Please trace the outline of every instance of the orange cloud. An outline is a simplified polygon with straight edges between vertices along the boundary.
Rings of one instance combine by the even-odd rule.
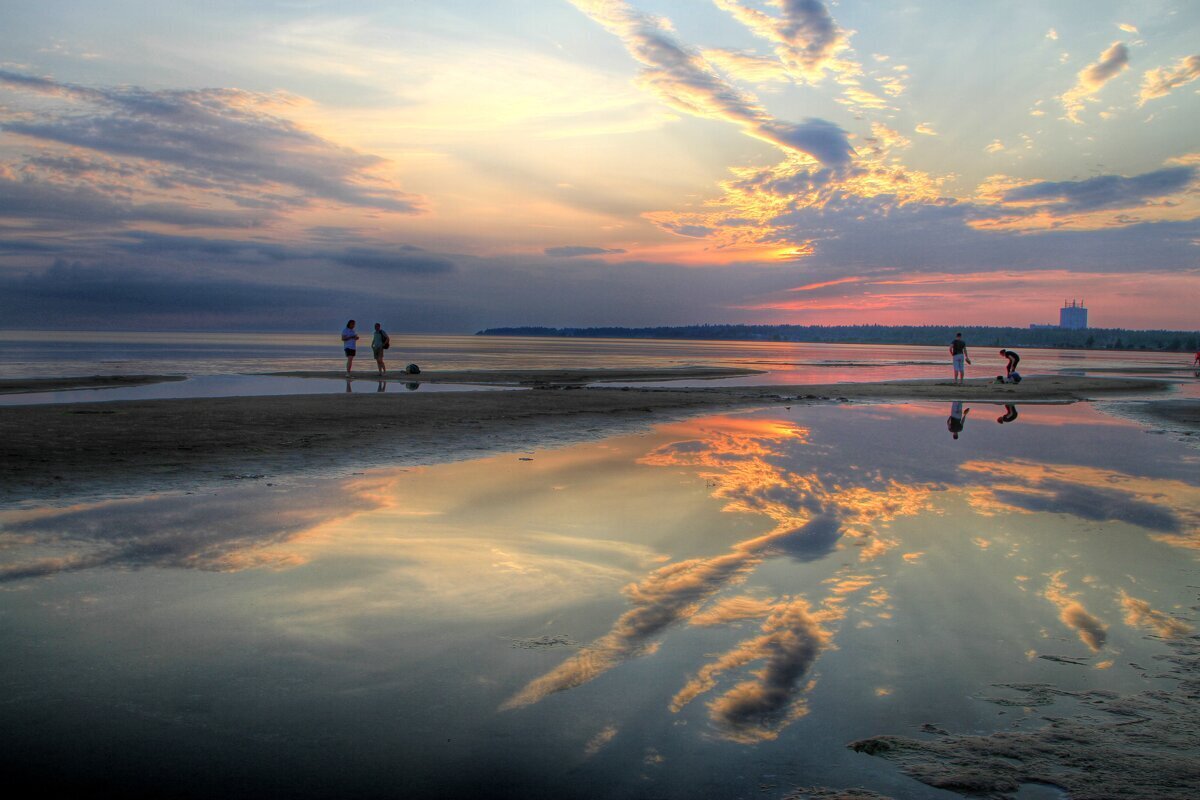
[[[1061,579],[1065,571],[1059,571],[1050,575],[1050,581],[1042,595],[1059,607],[1061,621],[1067,626],[1075,630],[1081,641],[1094,652],[1099,652],[1105,645],[1107,638],[1107,626],[1097,618],[1088,612],[1084,605],[1076,599],[1076,595],[1068,593],[1065,584]]]
[[[1127,48],[1121,41],[1112,43],[1101,55],[1099,59],[1079,72],[1076,85],[1062,95],[1060,99],[1066,111],[1067,119],[1078,124],[1083,124],[1079,116],[1085,107],[1084,102],[1095,94],[1109,81],[1128,67],[1129,55]]]
[[[1144,75],[1139,97],[1139,106],[1143,105],[1150,100],[1167,95],[1176,88],[1187,84],[1200,77],[1200,55],[1193,55],[1181,59],[1171,68],[1159,68],[1147,71]]]
[[[1159,636],[1167,638],[1176,638],[1190,635],[1194,630],[1192,626],[1181,620],[1154,609],[1148,601],[1132,597],[1122,589],[1119,593],[1120,602],[1125,611],[1124,622],[1131,627],[1141,627],[1153,629]]]

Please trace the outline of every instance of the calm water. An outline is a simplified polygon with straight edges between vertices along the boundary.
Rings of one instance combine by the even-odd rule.
[[[0,511],[0,758],[9,781],[187,797],[780,797],[798,786],[866,787],[901,798],[952,797],[903,777],[890,763],[848,751],[848,741],[885,732],[921,737],[925,722],[956,733],[1029,729],[1075,710],[1066,699],[1046,709],[997,704],[998,683],[1029,682],[1126,692],[1169,687],[1154,665],[1165,635],[1193,632],[1200,530],[1200,452],[1085,406],[999,407],[947,404],[795,407],[704,417],[579,446],[408,470],[378,470],[346,478],[233,482],[211,495],[165,494],[62,507]]]
[[[49,377],[105,374],[176,374],[189,376],[187,381],[141,387],[72,392],[0,396],[0,404],[327,392],[378,391],[377,381],[357,380],[349,387],[339,381],[260,376],[252,373],[304,370],[344,370],[339,334],[246,333],[242,334],[0,331],[0,378]],[[766,375],[715,381],[673,382],[669,385],[826,383],[950,377],[948,357],[945,347],[639,340],[595,340],[461,336],[396,336],[387,358],[393,370],[413,361],[427,370],[454,370],[714,366],[744,367],[767,371]],[[1150,374],[1194,381],[1191,372],[1179,372],[1191,364],[1191,354],[1023,349],[1021,367],[1025,374],[1085,374],[1097,370],[1134,368],[1156,371]],[[994,348],[974,347],[968,376],[985,377],[1003,373],[1003,361]],[[368,373],[375,367],[366,347],[355,366]],[[399,379],[386,384],[384,391],[405,392],[404,384]],[[420,391],[437,390],[425,383]]]

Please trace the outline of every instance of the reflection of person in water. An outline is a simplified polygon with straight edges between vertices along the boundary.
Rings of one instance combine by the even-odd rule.
[[[1018,418],[1018,413],[1015,405],[1011,404],[1005,404],[1005,413],[997,418],[997,422],[1001,424],[1014,421]]]
[[[954,439],[959,439],[959,433],[963,430],[966,416],[971,409],[962,409],[962,401],[953,401],[950,415],[947,421],[947,427]]]

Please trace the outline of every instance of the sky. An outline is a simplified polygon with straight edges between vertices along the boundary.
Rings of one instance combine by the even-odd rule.
[[[1083,300],[1093,327],[1196,329],[1200,283],[1200,4],[1183,0],[993,3],[800,0],[482,0],[191,2],[56,0],[0,3],[0,328],[339,330],[347,317],[383,322],[390,331],[464,333],[495,326],[640,326],[702,323],[1016,325],[1055,323],[1063,300]]]

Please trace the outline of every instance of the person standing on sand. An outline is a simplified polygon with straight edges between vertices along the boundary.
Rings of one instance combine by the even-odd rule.
[[[965,342],[962,337],[962,333],[958,332],[951,344],[949,350],[952,356],[954,375],[954,383],[958,384],[965,381],[965,369],[964,362],[969,365],[971,363],[967,355],[967,350]]]
[[[957,440],[959,437],[959,433],[963,431],[965,424],[965,419],[970,409],[963,410],[962,401],[953,401],[950,415],[947,421],[947,428],[952,434],[953,439]]]
[[[381,378],[386,376],[386,366],[384,362],[384,351],[390,344],[390,338],[386,332],[381,327],[381,323],[377,322],[374,325],[374,332],[371,347],[374,358],[377,364],[378,374]]]
[[[341,337],[343,342],[344,352],[347,360],[346,367],[346,378],[351,377],[352,364],[356,354],[357,347],[356,343],[359,337],[355,330],[356,320],[349,319]]]

